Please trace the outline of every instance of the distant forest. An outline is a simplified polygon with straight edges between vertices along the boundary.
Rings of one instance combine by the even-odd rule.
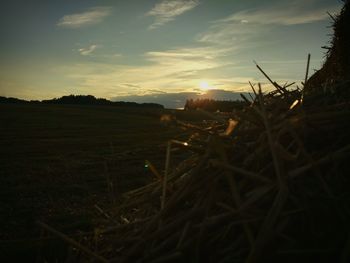
[[[243,109],[244,105],[246,105],[246,102],[240,100],[230,101],[224,101],[209,99],[198,99],[194,100],[192,99],[188,99],[184,107],[185,110],[193,110],[200,109],[211,112],[217,112],[215,111],[226,112],[231,112],[235,110],[239,110]]]
[[[142,103],[119,101],[112,101],[102,98],[97,98],[91,95],[69,95],[58,98],[47,100],[38,101],[40,100],[24,100],[16,98],[0,96],[0,103],[30,104],[51,104],[74,105],[105,105],[125,107],[151,108],[164,109],[163,105],[155,103]],[[226,112],[231,112],[235,110],[240,110],[245,106],[245,102],[240,100],[230,101],[221,100],[205,99],[190,99],[186,101],[184,108],[186,110],[193,110],[200,109],[211,112],[217,112],[215,111]]]
[[[48,100],[41,100],[43,101],[35,100],[31,100],[29,101],[15,98],[7,97],[0,96],[0,103],[7,103],[28,104],[61,104],[84,105],[106,105],[126,107],[154,108],[163,109],[165,106],[155,103],[142,103],[130,102],[118,101],[114,102],[103,98],[97,98],[91,95],[70,95],[68,96],[64,96],[60,98],[56,98]]]

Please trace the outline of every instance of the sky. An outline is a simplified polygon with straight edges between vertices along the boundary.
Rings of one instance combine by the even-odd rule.
[[[1,2],[0,31],[0,96],[15,97],[25,99],[46,99],[73,94],[92,95],[113,100],[155,101],[159,103],[159,98],[175,99],[180,105],[187,95],[211,93],[209,94],[251,91],[248,82],[261,83],[266,91],[270,88],[265,79],[255,66],[255,60],[271,78],[279,83],[295,82],[300,85],[305,73],[307,54],[311,53],[311,72],[321,67],[325,50],[320,47],[329,44],[331,32],[331,19],[327,13],[334,14],[338,13],[343,3],[339,0],[186,0],[26,0],[5,0]],[[175,106],[171,103],[165,106]]]

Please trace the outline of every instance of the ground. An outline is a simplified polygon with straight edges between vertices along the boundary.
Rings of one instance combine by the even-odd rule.
[[[41,220],[68,234],[78,231],[91,231],[94,227],[95,219],[101,217],[101,213],[95,207],[106,209],[114,204],[123,192],[142,185],[154,179],[154,175],[145,167],[145,160],[149,160],[161,171],[164,166],[166,141],[181,136],[181,129],[160,122],[160,117],[164,114],[175,113],[170,110],[121,108],[110,106],[46,105],[36,104],[0,104],[0,221],[0,248],[4,251],[20,251],[39,237],[40,231],[35,222]],[[184,117],[183,113],[178,112],[178,115]]]

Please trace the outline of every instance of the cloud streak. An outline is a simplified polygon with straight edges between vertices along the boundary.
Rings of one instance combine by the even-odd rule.
[[[278,4],[261,7],[257,9],[249,9],[236,12],[224,18],[212,22],[212,24],[207,31],[197,36],[197,40],[202,43],[219,44],[223,45],[228,44],[234,45],[238,47],[244,47],[251,46],[254,41],[252,40],[261,36],[269,33],[273,27],[299,25],[312,23],[329,19],[327,12],[339,12],[339,4],[317,7],[313,0],[308,1],[295,0],[287,3],[281,2]]]
[[[155,5],[155,6],[145,15],[154,17],[154,21],[149,27],[149,29],[154,29],[163,25],[171,21],[175,20],[176,17],[183,14],[184,13],[189,11],[194,8],[199,4],[199,0],[165,0]]]
[[[100,23],[105,18],[111,14],[111,8],[109,7],[93,7],[86,11],[81,13],[72,14],[63,16],[58,22],[57,25],[59,27],[70,28],[72,29],[79,28]]]
[[[81,48],[79,49],[79,53],[83,56],[87,56],[93,53],[97,47],[97,45],[91,45],[90,47],[86,48]]]
[[[295,25],[311,23],[324,20],[329,18],[327,12],[333,12],[337,10],[335,7],[325,7],[316,9],[308,10],[299,4],[297,5],[291,3],[290,7],[280,6],[270,7],[265,9],[251,10],[245,10],[234,14],[224,19],[217,21],[218,22],[250,23],[269,25],[267,24],[284,25]]]

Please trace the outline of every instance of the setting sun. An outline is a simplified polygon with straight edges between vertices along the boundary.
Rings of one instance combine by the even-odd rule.
[[[204,91],[206,91],[210,89],[210,87],[208,83],[209,82],[203,81],[202,80],[199,84],[200,89]]]

